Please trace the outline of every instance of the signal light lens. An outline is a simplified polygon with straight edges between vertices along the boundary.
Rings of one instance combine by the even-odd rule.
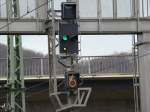
[[[64,35],[63,38],[64,42],[65,41],[69,40],[69,36],[68,35]]]

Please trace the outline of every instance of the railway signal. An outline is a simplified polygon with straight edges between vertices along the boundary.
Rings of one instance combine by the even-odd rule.
[[[73,54],[78,54],[78,25],[74,23],[62,22],[60,22],[59,27],[59,41],[60,49],[60,53]]]

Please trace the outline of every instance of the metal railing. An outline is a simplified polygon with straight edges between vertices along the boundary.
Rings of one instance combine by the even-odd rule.
[[[128,55],[129,56],[85,56],[79,57],[79,64],[75,66],[76,71],[78,71],[82,74],[95,74],[112,73],[128,74],[132,74],[134,71],[134,66],[133,57]],[[24,72],[25,76],[36,75],[48,75],[48,58],[24,58]],[[5,58],[0,58],[0,76],[3,77],[7,75],[7,59]],[[57,74],[63,74],[64,70],[63,66],[61,66],[58,62],[57,65]]]
[[[88,74],[105,73],[120,73],[124,74],[125,73],[129,74],[133,73],[134,69],[133,58],[132,56],[91,56],[87,57],[81,57],[81,60],[79,62],[79,71],[83,74]]]

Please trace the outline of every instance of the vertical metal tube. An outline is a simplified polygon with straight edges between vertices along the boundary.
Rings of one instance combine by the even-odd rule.
[[[0,1],[0,19],[1,17],[2,9],[1,4],[2,6],[1,0]]]
[[[44,60],[43,62],[43,58],[40,59],[40,63],[41,67],[40,65],[41,69],[41,74],[39,75],[44,75],[44,71],[43,64]]]
[[[136,29],[137,27],[137,33],[139,30],[139,24],[140,18],[139,20],[140,14],[140,8],[139,3],[140,5],[139,0],[137,0],[135,5],[137,14],[136,19],[137,17],[137,24]],[[138,36],[138,35],[137,34],[137,36]]]
[[[149,15],[149,0],[147,0],[147,18]]]
[[[117,0],[112,0],[113,4],[113,18],[116,19],[117,19]]]
[[[139,34],[138,41],[143,43],[143,44],[138,46],[139,50],[139,66],[140,72],[139,70],[140,78],[140,90],[141,106],[141,112],[150,112],[150,105],[149,107],[150,101],[150,91],[149,87],[150,83],[150,74],[149,76],[150,71],[149,66],[150,62],[149,58],[150,58],[148,47],[149,49],[150,45],[149,43],[150,41],[149,36],[150,38],[150,33],[142,33],[144,34]]]
[[[88,57],[88,74],[91,74],[91,66],[90,57]]]
[[[142,0],[142,17],[144,17],[144,11],[145,13],[144,8],[144,0]]]
[[[131,2],[131,9],[132,9],[131,13],[131,17],[136,17],[136,11],[135,2],[136,4],[135,0],[130,0]]]
[[[133,54],[134,68],[134,73],[133,82],[134,94],[134,98],[135,108],[135,112],[139,112],[139,105],[138,94],[138,90],[137,83],[138,85],[137,74],[137,63],[136,59],[137,61],[136,56],[137,58],[136,53],[136,48],[135,43],[136,45],[135,39],[135,35],[133,35]]]
[[[101,29],[100,30],[101,26],[101,16],[102,18],[101,11],[102,13],[101,4],[101,0],[97,0],[97,10],[98,22],[98,29],[99,33]]]
[[[53,48],[52,46],[53,51],[52,49],[53,53],[52,51],[53,59],[53,73],[55,78],[54,79],[54,92],[57,92],[57,85],[56,72],[56,51],[55,38],[55,17],[54,4],[54,0],[51,1],[52,11],[52,38],[51,36],[52,40],[52,44]]]
[[[57,93],[57,85],[56,70],[56,49],[55,45],[56,47],[55,42],[55,38],[56,40],[55,33],[55,17],[54,4],[54,0],[51,0],[50,4],[51,6],[52,20],[52,24],[51,24],[52,26],[50,30],[49,28],[48,41],[49,56],[49,73],[50,71],[49,81],[50,89],[49,90],[51,94],[51,89],[53,89],[55,93],[56,91]],[[54,85],[52,81],[52,76],[55,76],[53,77],[54,79]]]

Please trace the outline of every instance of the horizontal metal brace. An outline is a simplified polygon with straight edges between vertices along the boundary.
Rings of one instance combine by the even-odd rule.
[[[80,31],[79,31],[81,35],[83,34],[87,35],[106,34],[135,34],[145,32],[150,32],[150,19],[146,18],[140,18],[139,27],[138,25],[139,29],[137,32],[137,19],[135,18],[114,19],[101,19],[101,22],[102,26],[100,26],[100,30],[101,28],[100,32],[98,27],[99,21],[99,19],[95,18],[81,18],[79,21]],[[6,19],[0,19],[0,34],[18,34],[22,35],[29,34],[37,34],[46,35],[49,33],[45,31],[47,27],[48,29],[51,25],[51,18],[50,20],[42,19],[20,19],[16,20],[14,19],[10,19],[11,24],[7,25],[8,24],[8,20]],[[60,19],[56,19],[55,22],[56,34],[58,34],[58,24]],[[9,31],[8,29],[9,27]]]

